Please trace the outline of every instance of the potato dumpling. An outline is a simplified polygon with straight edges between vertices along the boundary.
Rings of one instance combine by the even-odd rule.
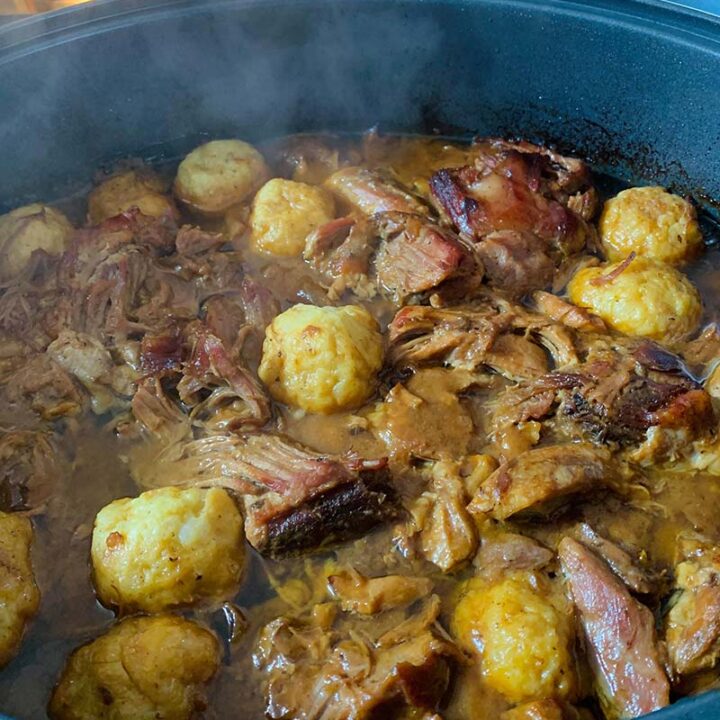
[[[219,667],[219,644],[213,634],[194,622],[176,616],[132,617],[120,622],[103,635],[72,653],[49,702],[49,716],[55,720],[182,720],[191,718],[206,705],[202,685],[210,680]]]
[[[327,414],[357,406],[369,398],[374,391],[377,373],[381,367],[383,359],[383,343],[376,321],[367,310],[359,306],[319,307],[308,305],[295,305],[275,318],[266,331],[259,375],[276,399],[309,412]]]
[[[662,187],[638,187],[625,190],[606,202],[600,219],[599,226],[603,250],[610,261],[620,261],[633,252],[638,255],[673,264],[677,264],[696,254],[702,246],[702,237],[693,205],[681,197],[667,192]]]
[[[0,669],[9,662],[18,651],[26,623],[37,611],[41,599],[34,578],[31,564],[30,551],[32,536],[31,522],[24,516],[0,512]]]
[[[259,190],[254,199],[251,217],[251,236],[253,245],[257,250],[280,256],[297,256],[304,250],[306,238],[311,231],[333,219],[334,215],[334,201],[331,195],[324,189],[304,183],[284,179],[276,178],[269,181]]]
[[[14,210],[0,217],[0,280],[4,281],[13,278],[26,267],[34,250],[41,250],[54,255],[61,254],[66,248],[67,242],[74,228],[67,218],[59,211],[39,203],[34,203]]]
[[[183,203],[200,212],[210,214],[218,214],[243,201],[265,181],[269,174],[264,158],[251,144],[238,140],[217,140],[203,144],[187,155],[179,165],[174,185],[175,194]]]
[[[560,598],[555,603],[549,582],[535,573],[519,571],[492,583],[474,577],[466,583],[451,620],[451,630],[461,646],[470,652],[480,656],[480,668],[486,683],[513,703],[552,697],[566,698],[575,691],[575,675],[571,650],[572,632],[569,614],[563,610]]]
[[[238,508],[225,490],[217,488],[206,489],[166,487],[145,492],[135,499],[125,498],[114,501],[100,511],[95,520],[91,551],[95,584],[99,598],[106,606],[117,606],[124,613],[135,611],[156,612],[169,607],[187,604],[204,599],[224,599],[233,595],[240,579],[244,563],[242,519]]]
[[[169,213],[174,214],[176,210],[172,199],[164,193],[165,184],[161,178],[149,170],[127,170],[105,180],[88,195],[88,221],[94,225],[136,207],[142,214],[152,217],[161,217]]]
[[[683,274],[667,264],[647,258],[637,257],[624,267],[622,262],[601,267],[587,267],[577,272],[568,285],[569,297],[574,304],[587,309],[604,320],[611,327],[625,334],[647,337],[662,341],[672,342],[681,339],[689,334],[696,328],[702,313],[701,299],[695,287]]]

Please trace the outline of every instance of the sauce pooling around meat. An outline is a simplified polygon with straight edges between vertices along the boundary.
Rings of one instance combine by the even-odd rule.
[[[215,141],[193,151],[171,175],[131,163],[99,181],[83,207],[31,205],[0,217],[3,282],[0,298],[0,711],[21,718],[185,718],[547,720],[636,717],[718,684],[720,649],[720,446],[717,439],[720,344],[715,284],[718,257],[689,202],[657,187],[608,192],[582,162],[530,144],[481,139],[471,144],[370,134],[360,139],[295,136],[254,148],[243,141]]]

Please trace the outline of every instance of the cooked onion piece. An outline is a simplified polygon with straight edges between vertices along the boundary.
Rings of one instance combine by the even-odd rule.
[[[629,258],[625,261],[601,267],[588,267],[578,271],[567,286],[571,301],[577,305],[586,308],[603,319],[609,326],[625,334],[649,337],[660,341],[673,342],[684,338],[696,328],[702,314],[702,303],[697,290],[683,274],[665,263],[642,257]]]
[[[101,718],[116,720],[150,720],[156,718],[171,720],[187,720],[206,707],[202,685],[210,680],[219,667],[219,645],[213,634],[194,622],[175,616],[127,618],[92,642],[79,648],[70,656],[50,701],[49,714],[53,720],[94,720]]]
[[[260,377],[276,399],[309,412],[327,414],[358,406],[372,395],[383,359],[383,344],[377,323],[367,310],[359,306],[319,307],[308,305],[296,305],[278,316],[267,329],[259,372]]]
[[[73,227],[67,218],[59,211],[39,203],[34,203],[14,210],[0,217],[0,280],[5,281],[14,277],[26,267],[33,253],[38,249],[52,255],[60,255],[65,249],[69,238],[73,231]]]
[[[91,224],[98,224],[107,219],[136,208],[144,215],[152,217],[161,217],[167,214],[174,214],[176,210],[172,199],[164,193],[165,185],[162,179],[150,170],[129,170],[115,175],[105,180],[92,191],[88,197],[88,219]]]
[[[694,206],[682,197],[669,193],[660,187],[635,187],[623,191],[606,202],[599,223],[602,247],[609,261],[620,261],[632,253],[673,264],[678,264],[697,254],[702,246],[702,238]]]
[[[262,185],[269,173],[263,157],[253,146],[240,140],[217,140],[203,144],[187,155],[179,165],[174,185],[175,194],[180,201],[201,213],[218,214],[247,199],[249,195]]]
[[[549,697],[566,698],[575,692],[575,677],[571,650],[572,630],[569,613],[565,612],[559,597],[555,597],[548,581],[537,573],[529,571],[517,571],[492,584],[478,577],[468,581],[452,616],[451,630],[462,647],[481,658],[481,672],[486,683],[514,703]]]
[[[208,599],[217,600],[230,598],[236,591],[244,565],[242,517],[234,502],[225,490],[217,488],[208,489],[167,487],[146,492],[133,499],[119,499],[104,507],[96,516],[91,549],[95,584],[99,598],[105,605],[118,607],[124,613],[135,611],[156,612],[166,608]]]
[[[276,178],[270,180],[259,190],[254,199],[251,217],[251,235],[253,244],[256,250],[280,256],[296,256],[302,253],[309,233],[334,218],[334,201],[330,193],[322,188],[295,181]]]
[[[0,669],[9,662],[18,651],[26,623],[36,613],[39,606],[40,597],[31,566],[30,549],[32,538],[32,527],[30,522],[25,516],[0,512]]]

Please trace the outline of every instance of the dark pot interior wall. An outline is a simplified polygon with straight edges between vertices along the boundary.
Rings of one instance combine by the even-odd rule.
[[[61,194],[89,179],[99,163],[122,154],[152,153],[171,140],[169,152],[182,151],[203,136],[237,135],[252,138],[301,130],[362,130],[376,124],[385,130],[502,133],[550,138],[601,163],[618,166],[622,171],[720,198],[720,26],[691,16],[677,16],[651,4],[627,2],[422,2],[324,1],[310,2],[181,2],[145,3],[144,14],[107,18],[108,11],[138,7],[134,2],[110,2],[76,16],[84,22],[68,29],[70,15],[20,33],[0,30],[0,210],[40,196]],[[30,36],[42,28],[52,32],[41,50]]]

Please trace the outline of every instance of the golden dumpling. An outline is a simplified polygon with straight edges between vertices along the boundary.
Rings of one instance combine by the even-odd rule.
[[[32,539],[32,527],[30,522],[25,516],[0,512],[0,669],[12,659],[18,650],[27,621],[37,612],[40,599],[31,564],[30,550]]]
[[[88,197],[88,219],[91,224],[96,224],[134,208],[138,209],[142,214],[152,217],[161,217],[167,214],[174,214],[176,210],[171,198],[165,194],[165,182],[150,170],[127,170],[105,180],[92,191]]]
[[[702,311],[701,299],[695,287],[682,273],[667,264],[644,257],[638,257],[627,263],[617,263],[601,267],[588,267],[577,272],[568,285],[569,297],[573,303],[589,310],[600,317],[611,327],[625,334],[647,337],[666,342],[674,342],[688,335],[697,327]]]
[[[638,187],[625,190],[606,202],[599,223],[602,248],[610,261],[623,260],[631,253],[676,265],[697,254],[702,246],[702,238],[694,206],[682,197],[669,193],[660,187]]]
[[[265,180],[269,173],[263,157],[253,146],[243,141],[231,139],[211,141],[196,148],[183,159],[178,168],[174,186],[175,195],[181,201],[194,210],[211,215],[222,213],[230,207],[247,199]]]
[[[78,649],[70,657],[50,700],[49,715],[55,720],[188,720],[206,706],[202,685],[209,681],[219,667],[219,644],[213,634],[196,623],[180,617],[162,616],[129,618],[112,627],[108,632]]]
[[[124,612],[141,611],[152,612],[205,599],[228,599],[236,591],[244,565],[243,527],[241,514],[233,500],[225,490],[218,488],[207,489],[167,487],[148,491],[135,498],[125,498],[113,501],[99,512],[95,520],[91,551],[95,584],[99,598],[105,605],[118,607]]]
[[[466,583],[451,619],[451,629],[459,644],[471,653],[479,655],[481,672],[486,683],[513,703],[552,697],[565,698],[571,696],[575,689],[575,676],[571,649],[572,629],[570,614],[565,612],[559,599],[555,598],[547,580],[530,571],[519,571],[494,582],[475,577]]]
[[[256,250],[280,256],[296,256],[301,254],[305,246],[305,240],[310,232],[334,218],[334,201],[331,195],[322,188],[295,181],[276,178],[269,181],[259,190],[254,199],[250,222],[252,242]]]
[[[68,219],[59,211],[39,203],[34,203],[14,210],[0,217],[0,280],[4,281],[14,278],[27,266],[34,251],[41,250],[52,255],[59,255],[65,250],[70,236],[74,229]]]
[[[383,357],[383,342],[377,323],[367,310],[359,306],[323,307],[308,305],[295,305],[275,318],[267,329],[259,372],[260,377],[276,399],[309,412],[327,414],[359,406],[373,394],[376,384],[376,376],[382,365]]]

